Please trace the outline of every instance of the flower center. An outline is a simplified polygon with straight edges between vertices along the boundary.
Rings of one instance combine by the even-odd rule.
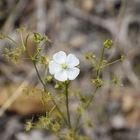
[[[62,69],[67,69],[67,67],[68,67],[66,63],[65,63],[61,65],[62,67]]]

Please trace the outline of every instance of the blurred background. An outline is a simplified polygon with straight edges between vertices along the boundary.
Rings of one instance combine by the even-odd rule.
[[[51,57],[56,52],[62,50],[66,52],[75,54],[80,60],[81,64],[80,66],[81,72],[78,78],[73,82],[72,86],[75,88],[81,88],[84,94],[91,92],[94,88],[90,80],[93,75],[91,63],[84,59],[85,54],[92,52],[96,53],[98,57],[101,53],[102,43],[109,38],[113,40],[114,44],[112,48],[106,52],[105,56],[108,61],[113,61],[120,58],[122,54],[126,57],[125,61],[118,63],[107,68],[102,73],[102,77],[106,80],[110,80],[114,72],[121,77],[121,83],[118,85],[107,84],[96,94],[91,109],[90,107],[87,114],[92,122],[92,127],[89,129],[83,127],[82,133],[89,136],[91,140],[140,140],[140,0],[0,0],[0,31],[17,41],[19,41],[19,35],[15,30],[21,26],[28,28],[26,32],[36,31],[42,34],[46,34],[52,41],[51,45],[46,44],[44,51],[45,54]],[[24,133],[24,128],[25,120],[32,117],[32,114],[42,113],[42,105],[37,97],[25,99],[22,93],[22,88],[25,82],[26,83],[32,86],[38,84],[38,79],[35,74],[34,69],[30,62],[26,61],[16,66],[7,62],[3,56],[5,47],[14,48],[14,44],[5,39],[0,41],[0,122],[0,140],[57,140],[49,132],[42,130],[33,130],[29,133]],[[34,52],[36,46],[31,40],[28,45],[30,52]]]

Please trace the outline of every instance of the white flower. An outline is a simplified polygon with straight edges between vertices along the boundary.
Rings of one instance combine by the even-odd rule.
[[[76,66],[79,65],[79,61],[75,55],[74,54],[70,54],[67,56],[65,52],[61,51],[57,52],[57,53],[53,55],[53,61],[52,59],[49,63],[49,71],[53,76],[54,74],[55,79],[56,79],[63,82],[67,80],[74,80],[78,75],[80,71]]]

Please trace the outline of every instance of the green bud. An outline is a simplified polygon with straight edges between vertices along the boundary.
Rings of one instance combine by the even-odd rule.
[[[110,49],[111,48],[113,44],[113,40],[109,39],[107,39],[103,44],[104,47],[108,49]]]
[[[84,110],[82,107],[77,107],[77,109],[76,110],[78,114],[83,114]]]
[[[87,126],[90,128],[94,127],[93,126],[90,119],[87,119],[86,122]]]
[[[87,55],[85,55],[85,59],[89,59],[91,58]]]
[[[40,35],[39,38],[41,42],[44,38],[45,37]]]
[[[61,85],[57,83],[56,83],[54,87],[54,89],[58,90],[59,89],[61,88]]]
[[[92,51],[89,55],[89,56],[91,59],[95,59],[96,57],[95,53],[94,55]]]
[[[41,42],[44,38],[43,36],[36,34],[34,34],[34,38],[33,38],[35,43],[37,43],[37,44]]]
[[[5,38],[4,34],[3,36],[0,36],[0,39],[4,39]]]
[[[26,31],[26,27],[20,27],[21,32],[22,31]]]
[[[125,56],[123,55],[121,55],[121,59],[122,61],[125,60]]]
[[[113,79],[113,83],[115,84],[119,84],[121,82],[121,78],[114,74]]]
[[[103,83],[102,79],[98,78],[94,79],[92,79],[93,85],[94,83],[97,87],[101,87],[103,84]]]
[[[21,27],[15,30],[17,31],[18,32],[26,31],[26,27]]]
[[[36,38],[34,38],[34,42],[38,44],[39,42],[40,44],[40,40]]]
[[[85,59],[95,59],[96,57],[95,53],[94,55],[93,52],[92,52],[90,53],[86,55],[85,54]]]
[[[46,79],[47,82],[51,82],[53,78],[53,76],[47,76]]]

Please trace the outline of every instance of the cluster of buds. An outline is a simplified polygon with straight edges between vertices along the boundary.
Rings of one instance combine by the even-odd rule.
[[[110,49],[111,48],[113,44],[113,40],[109,39],[107,39],[103,44],[104,47],[108,49]]]
[[[38,34],[34,34],[33,41],[38,44],[39,43],[44,40],[44,36]]]

